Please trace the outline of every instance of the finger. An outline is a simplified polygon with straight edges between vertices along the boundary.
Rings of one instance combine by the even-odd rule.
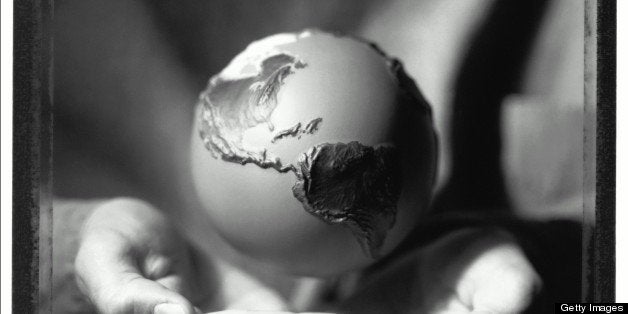
[[[540,277],[517,244],[513,242],[506,242],[492,248],[484,253],[476,264],[469,268],[471,287],[471,302],[474,312],[519,313],[524,311],[530,306],[541,291],[542,283]]]
[[[538,276],[535,272],[522,269],[513,269],[508,273],[504,273],[502,277],[504,284],[498,285],[497,284],[481,287],[475,292],[472,301],[474,312],[480,313],[484,312],[505,313],[520,313],[525,311],[533,302],[540,292],[542,284]]]
[[[168,313],[177,314],[193,314],[200,313],[189,301],[179,294],[166,288],[158,283],[141,277],[131,277],[127,281],[116,287],[106,287],[95,296],[96,303],[99,310],[104,313],[147,313],[164,314]]]
[[[196,312],[189,301],[178,293],[154,281],[144,278],[137,266],[138,254],[126,238],[115,232],[100,232],[85,235],[75,261],[75,269],[79,287],[85,293],[100,312],[105,313],[183,313],[190,314]]]

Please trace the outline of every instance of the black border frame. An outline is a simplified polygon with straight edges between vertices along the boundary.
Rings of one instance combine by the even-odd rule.
[[[616,205],[615,201],[616,155],[616,35],[617,17],[616,0],[598,0],[597,7],[597,50],[596,54],[597,64],[597,84],[596,97],[597,101],[596,142],[596,179],[594,243],[593,252],[588,253],[593,257],[593,265],[589,265],[592,269],[592,295],[588,296],[587,302],[615,302],[615,247]]]
[[[52,54],[52,21],[53,5],[52,0],[15,0],[13,16],[14,55],[13,80],[13,201],[12,286],[12,311],[16,313],[33,313],[46,311],[40,305],[51,304],[40,299],[40,290],[42,286],[51,283],[50,278],[42,278],[39,265],[40,252],[51,253],[51,248],[45,246],[51,244],[40,233],[40,221],[48,221],[40,216],[42,204],[50,197],[51,174],[52,108],[52,82],[51,78]],[[44,274],[52,273],[44,269]]]

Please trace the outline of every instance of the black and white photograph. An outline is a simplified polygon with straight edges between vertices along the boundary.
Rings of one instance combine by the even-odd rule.
[[[417,313],[552,313],[570,308],[568,304],[628,302],[615,299],[615,1],[397,0],[279,0],[257,1],[231,0],[42,0],[14,1],[13,94],[13,313],[239,314],[244,313],[394,314]],[[610,305],[601,310],[624,311]]]

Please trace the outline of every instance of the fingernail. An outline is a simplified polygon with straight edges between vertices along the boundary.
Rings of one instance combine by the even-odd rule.
[[[156,314],[186,314],[185,308],[182,305],[165,303],[163,304],[159,304],[154,308],[153,313]]]

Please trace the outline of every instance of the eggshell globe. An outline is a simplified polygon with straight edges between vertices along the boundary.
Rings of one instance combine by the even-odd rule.
[[[375,45],[360,39],[317,31],[306,31],[299,33],[274,35],[252,43],[221,72],[212,77],[206,89],[200,95],[194,120],[191,144],[192,171],[195,187],[203,208],[199,215],[207,215],[218,233],[237,251],[255,260],[273,265],[289,274],[315,276],[331,276],[368,266],[393,250],[420,220],[429,203],[435,176],[436,162],[436,140],[429,106],[398,60],[388,56]]]

